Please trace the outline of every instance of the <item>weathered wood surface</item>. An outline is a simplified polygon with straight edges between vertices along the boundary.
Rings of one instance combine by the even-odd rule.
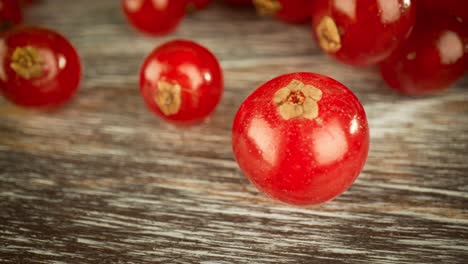
[[[162,38],[149,38],[136,33],[127,26],[120,12],[118,1],[110,0],[50,1],[27,10],[27,21],[55,28],[71,39],[80,51],[85,67],[85,75],[79,92],[74,101],[62,109],[52,112],[24,111],[0,100],[0,260],[12,263],[334,263],[468,263],[468,84],[466,78],[455,88],[440,96],[418,99],[403,98],[388,90],[374,71],[350,68],[333,62],[320,53],[311,41],[307,26],[292,26],[257,18],[253,11],[234,11],[218,5],[188,17],[175,34]],[[293,71],[314,71],[332,76],[350,86],[363,102],[369,117],[372,141],[370,155],[364,171],[350,190],[334,201],[312,208],[297,208],[279,204],[259,194],[240,172],[232,155],[230,141],[231,122],[238,106],[255,87],[276,75]],[[226,90],[221,105],[209,121],[197,127],[181,129],[159,121],[146,110],[138,92],[138,70],[143,59],[156,44],[172,38],[191,38],[210,48],[220,59],[225,70]]]

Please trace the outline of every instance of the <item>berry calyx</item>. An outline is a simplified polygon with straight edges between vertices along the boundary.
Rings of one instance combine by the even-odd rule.
[[[178,84],[173,84],[166,81],[161,80],[157,82],[158,91],[155,100],[161,112],[167,116],[173,115],[178,113],[180,109],[181,105],[181,86]]]
[[[310,85],[306,85],[298,80],[292,80],[288,85],[278,90],[274,95],[273,100],[277,107],[279,114],[286,120],[293,118],[304,117],[302,118],[312,119],[317,118],[319,109],[317,102],[321,99],[322,95],[322,91]]]
[[[327,52],[333,53],[338,51],[341,47],[341,39],[340,35],[339,30],[335,22],[332,18],[328,16],[324,16],[317,26],[317,29],[316,29],[320,47]]]
[[[32,78],[36,78],[43,75],[43,63],[44,63],[43,59],[39,53],[37,49],[31,46],[25,46],[23,47],[17,47],[14,51],[12,56],[10,65],[13,70],[20,76],[27,80]]]

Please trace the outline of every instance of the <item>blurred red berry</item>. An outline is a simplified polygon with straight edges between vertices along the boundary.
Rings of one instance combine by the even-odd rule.
[[[28,107],[56,107],[68,101],[76,91],[81,77],[81,67],[80,60],[76,51],[69,41],[58,33],[44,28],[29,26],[21,26],[8,31],[3,38],[5,48],[0,51],[0,58],[2,58],[0,72],[0,92],[9,100],[18,105]]]
[[[466,24],[452,16],[435,14],[429,14],[419,20],[410,38],[401,49],[397,50],[394,54],[382,63],[380,67],[381,73],[384,79],[390,87],[404,94],[413,96],[426,95],[445,90],[457,80],[463,76],[468,67],[468,28]]]
[[[160,35],[168,33],[174,30],[180,22],[184,15],[186,10],[187,0],[162,0],[158,1],[148,0],[122,0],[121,2],[123,11],[126,16],[128,21],[137,29],[145,33],[153,35]]]
[[[355,65],[370,65],[378,63],[388,57],[402,42],[408,38],[415,22],[415,9],[414,0],[365,0],[353,1],[315,0],[312,13],[312,28],[313,34],[320,48],[329,55],[344,63]]]

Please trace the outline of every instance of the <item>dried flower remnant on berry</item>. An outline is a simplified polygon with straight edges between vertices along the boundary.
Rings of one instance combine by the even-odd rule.
[[[43,73],[43,62],[42,58],[39,53],[39,52],[36,48],[29,46],[22,47],[17,47],[14,51],[11,60],[10,67],[19,75],[25,79],[30,80],[28,79],[40,77]]]
[[[287,120],[301,117],[312,120],[318,117],[319,111],[318,102],[322,97],[322,91],[314,86],[307,85],[297,80],[292,80],[288,85],[280,89],[274,94],[273,101],[277,106],[278,112],[280,116]]]
[[[340,35],[339,30],[334,20],[330,16],[325,16],[320,22],[317,26],[316,30],[320,45],[322,49],[328,52],[337,52],[341,47],[341,39]]]
[[[282,7],[279,1],[277,0],[254,0],[254,4],[256,8],[258,13],[263,16],[274,16]]]
[[[164,81],[158,81],[158,90],[156,95],[155,100],[159,108],[163,114],[167,115],[173,115],[178,113],[180,109],[181,105],[181,86],[178,84],[174,84]]]

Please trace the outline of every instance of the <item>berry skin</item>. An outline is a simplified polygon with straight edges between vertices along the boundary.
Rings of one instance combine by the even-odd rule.
[[[389,56],[399,45],[402,42],[408,38],[415,22],[415,0],[367,0],[349,1],[315,0],[312,9],[312,29],[314,37],[320,47],[325,53],[346,64],[365,66],[375,64],[380,62]]]
[[[48,29],[32,26],[19,26],[6,33],[3,38],[5,48],[0,51],[1,64],[0,73],[0,92],[10,101],[20,106],[28,107],[45,108],[56,107],[68,101],[77,90],[81,76],[81,67],[80,60],[76,51],[69,41],[58,33]]]
[[[137,29],[147,34],[154,35],[161,35],[166,34],[174,30],[180,22],[184,15],[186,10],[187,0],[162,0],[158,1],[148,0],[122,0],[122,8],[129,22]]]
[[[285,22],[292,23],[302,23],[306,22],[310,19],[312,3],[314,1],[306,0],[252,0],[257,10],[260,15],[273,16]]]
[[[166,43],[156,48],[146,59],[141,69],[140,76],[140,91],[149,109],[164,119],[177,124],[186,124],[199,123],[209,115],[216,107],[220,100],[223,90],[223,80],[222,71],[217,59],[210,51],[196,43],[185,40],[174,40]]]
[[[446,16],[429,14],[419,20],[409,40],[405,43],[403,47],[397,51],[380,65],[381,75],[388,85],[397,91],[403,94],[413,96],[418,96],[429,95],[446,89],[463,76],[464,72],[468,69],[468,38],[467,25],[452,16]]]
[[[254,91],[241,105],[236,115],[233,126],[232,141],[235,157],[242,171],[256,187],[271,197],[293,205],[312,205],[321,203],[332,199],[348,189],[358,176],[365,164],[369,147],[369,133],[366,115],[362,105],[353,93],[342,84],[330,78],[315,73],[294,73],[281,76],[267,82]]]
[[[195,10],[200,10],[205,8],[209,6],[212,2],[212,0],[189,0],[188,3],[188,5],[194,7]]]
[[[0,0],[0,32],[2,32],[6,31],[12,27],[13,26],[21,23],[22,21],[22,13],[19,2],[16,0]]]

